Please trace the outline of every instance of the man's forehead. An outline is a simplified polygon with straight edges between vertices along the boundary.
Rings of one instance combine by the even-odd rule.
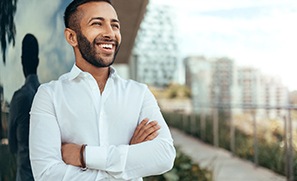
[[[80,11],[82,11],[84,17],[89,19],[99,17],[104,19],[104,20],[108,19],[111,20],[113,19],[118,20],[118,17],[116,12],[112,5],[106,2],[90,2],[83,4],[77,8]]]

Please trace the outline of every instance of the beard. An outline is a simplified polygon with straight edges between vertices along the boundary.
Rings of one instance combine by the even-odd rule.
[[[80,52],[82,56],[87,62],[96,67],[100,68],[107,67],[111,66],[114,62],[117,54],[119,50],[119,45],[117,41],[115,41],[115,52],[113,56],[111,61],[104,61],[104,60],[96,51],[96,42],[101,39],[100,38],[96,38],[93,42],[88,41],[88,39],[80,32],[78,32],[77,35],[78,43],[78,47]],[[106,40],[103,38],[106,41],[112,41],[110,40]]]

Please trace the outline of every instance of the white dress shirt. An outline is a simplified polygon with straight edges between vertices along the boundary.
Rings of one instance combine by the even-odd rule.
[[[31,110],[29,144],[32,169],[35,180],[67,180],[91,181],[96,180],[142,180],[142,177],[151,175],[162,174],[172,168],[175,155],[175,151],[172,138],[169,129],[160,112],[160,110],[154,97],[146,85],[130,80],[125,80],[119,77],[113,68],[110,68],[110,74],[104,90],[101,94],[96,81],[91,74],[81,71],[75,64],[71,71],[63,75],[56,81],[52,81],[40,86],[35,96]],[[85,152],[86,165],[90,169],[83,171],[78,167],[65,164],[62,159],[61,152],[61,143],[87,144]],[[145,118],[149,118],[150,121],[155,120],[159,123],[160,127],[159,134],[154,140],[144,142],[139,144],[129,145],[129,142],[138,124]]]

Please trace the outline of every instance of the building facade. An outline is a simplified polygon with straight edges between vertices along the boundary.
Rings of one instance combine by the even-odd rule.
[[[208,60],[201,56],[202,57],[189,57],[184,60],[186,76],[186,85],[191,89],[192,101],[193,110],[196,112],[201,112],[201,110],[211,106],[212,98],[211,92],[212,81],[213,83],[212,76],[212,64]]]
[[[175,81],[177,72],[177,67],[178,55],[176,38],[174,30],[174,25],[172,19],[174,13],[171,7],[163,5],[156,5],[150,2],[147,7],[147,11],[138,31],[131,57],[130,62],[131,78],[136,80],[153,86],[160,87],[164,87],[170,84]]]
[[[198,113],[199,113],[201,109],[216,107],[222,112],[236,114],[241,114],[250,113],[251,110],[256,110],[256,116],[260,118],[271,118],[269,119],[279,118],[287,113],[286,108],[289,104],[289,90],[284,86],[279,78],[265,75],[262,74],[260,70],[250,67],[237,67],[231,59],[225,58],[207,59],[203,57],[189,57],[185,59],[186,83],[189,86],[192,92],[193,109]]]
[[[263,76],[259,70],[251,67],[241,67],[239,68],[238,69],[238,75],[237,80],[239,89],[238,98],[238,107],[249,108],[253,107],[256,105],[259,107],[263,107],[264,103],[264,97],[265,97],[264,93]],[[248,109],[244,110],[243,108],[243,112],[249,111]]]

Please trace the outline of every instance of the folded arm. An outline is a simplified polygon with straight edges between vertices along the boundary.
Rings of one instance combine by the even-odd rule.
[[[51,102],[51,98],[50,91],[44,90],[40,90],[36,95],[32,106],[30,126],[30,156],[33,174],[36,180],[70,180],[99,180],[103,178],[124,179],[125,180],[159,174],[163,173],[172,168],[173,163],[175,156],[175,150],[173,146],[173,142],[168,128],[159,110],[151,107],[147,107],[142,110],[149,109],[139,116],[142,121],[146,116],[158,121],[146,123],[147,120],[139,124],[152,130],[146,131],[137,127],[135,132],[130,141],[130,145],[87,146],[85,152],[88,170],[84,171],[80,169],[81,164],[79,161],[77,153],[82,143],[73,148],[72,145],[63,144],[61,140],[61,135],[54,108]],[[73,155],[68,155],[67,150],[77,149]]]
[[[130,141],[130,145],[141,143],[147,141],[152,140],[157,137],[158,133],[157,131],[161,128],[160,127],[156,121],[149,122],[149,119],[144,119],[137,127],[135,130],[133,135]],[[84,154],[82,154],[82,149],[83,145],[76,144],[72,143],[62,143],[62,158],[65,163],[71,165],[80,167],[84,167],[83,166],[84,163],[81,162],[85,162]]]
[[[151,92],[147,89],[144,96],[143,103],[139,117],[139,119],[150,118],[150,120],[157,120],[159,129],[157,132],[159,134],[154,139],[141,142],[141,141],[136,144],[125,145],[104,147],[88,146],[86,149],[86,163],[89,168],[108,171],[107,172],[115,178],[125,179],[126,180],[135,178],[161,174],[171,169],[175,158],[175,151],[172,138],[169,129]],[[136,128],[134,135],[135,137],[135,134],[139,128]],[[130,139],[134,141],[134,138]]]

